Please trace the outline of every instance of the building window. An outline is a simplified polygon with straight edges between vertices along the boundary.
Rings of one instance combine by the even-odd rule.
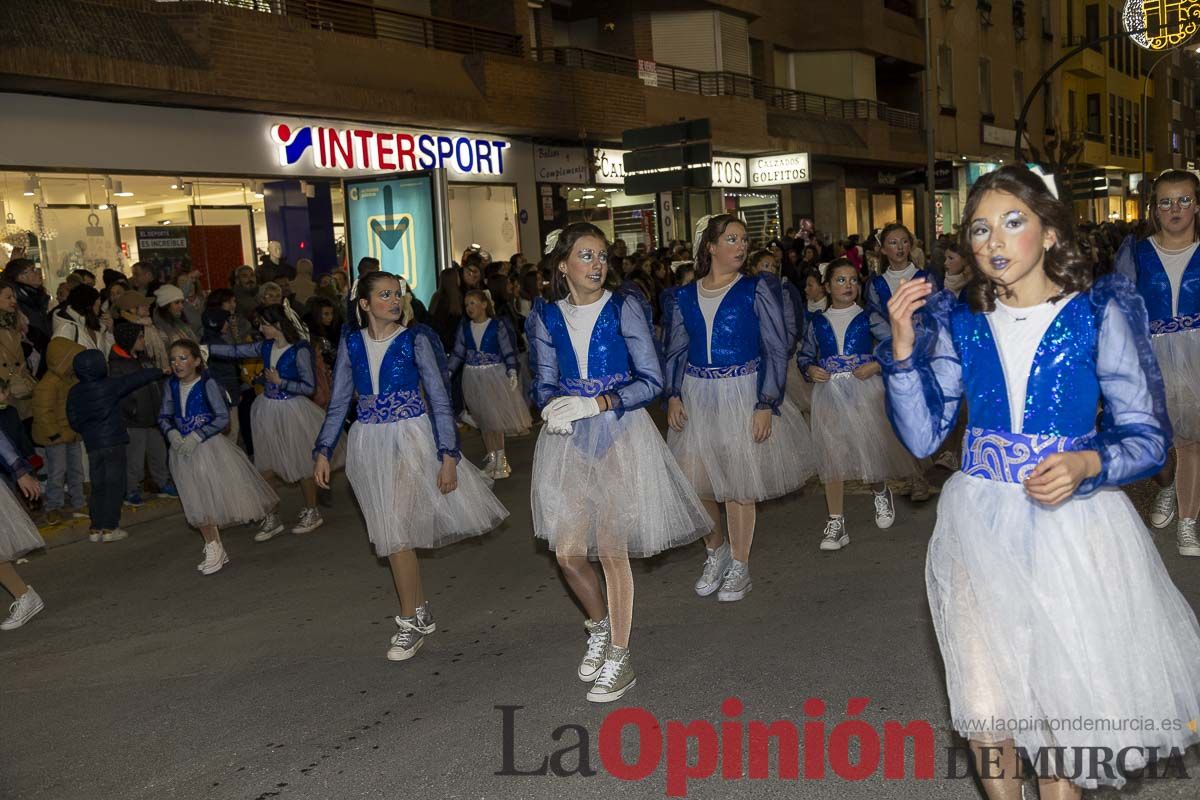
[[[1116,152],[1116,136],[1117,132],[1116,119],[1116,99],[1115,95],[1109,94],[1108,124],[1109,144],[1109,148],[1111,152]]]
[[[1071,135],[1078,129],[1077,120],[1077,96],[1075,90],[1068,90],[1068,131]]]
[[[1101,105],[1101,98],[1100,94],[1096,93],[1087,95],[1087,124],[1086,133],[1096,137],[1102,136]]]
[[[1180,134],[1176,131],[1171,131],[1171,150],[1173,154],[1180,154],[1181,139]]]
[[[1098,4],[1090,4],[1085,8],[1084,31],[1084,42],[1094,42],[1100,38],[1100,9]],[[1100,44],[1091,44],[1092,48],[1100,52]]]
[[[1025,101],[1025,95],[1023,73],[1021,70],[1014,70],[1014,109],[1013,114],[1015,119],[1019,117]]]
[[[1170,99],[1175,102],[1180,102],[1181,98],[1181,85],[1179,79],[1175,77],[1172,77],[1169,82],[1170,86]]]
[[[993,115],[992,92],[992,85],[990,67],[990,60],[986,58],[981,58],[979,62],[980,110],[982,115]]]
[[[1054,96],[1054,92],[1047,87],[1042,92],[1043,101],[1044,107],[1043,111],[1044,127],[1047,130],[1053,130],[1057,127],[1055,109]]]
[[[1134,109],[1133,138],[1134,156],[1141,155],[1141,148],[1142,114],[1140,102],[1134,102]]]
[[[939,105],[944,108],[953,108],[954,105],[952,50],[949,46],[941,45],[938,52],[938,93]]]
[[[1108,63],[1109,67],[1119,69],[1119,64],[1122,55],[1121,50],[1121,42],[1118,40],[1109,40],[1107,49],[1108,51]],[[1108,31],[1116,33],[1115,20],[1115,12],[1112,6],[1108,6],[1107,11]]]

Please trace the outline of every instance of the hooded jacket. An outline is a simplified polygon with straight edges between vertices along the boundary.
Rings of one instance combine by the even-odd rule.
[[[80,432],[89,451],[124,445],[130,441],[122,413],[121,399],[141,388],[163,378],[163,372],[154,368],[146,368],[118,377],[109,377],[105,358],[98,350],[88,350],[77,355],[74,360],[74,369],[79,381],[68,393],[67,414],[71,427]]]
[[[32,438],[38,446],[48,446],[75,442],[80,439],[69,423],[66,409],[68,393],[77,381],[73,368],[74,358],[84,351],[84,347],[68,339],[54,338],[49,341],[46,358],[47,371],[34,388],[32,399],[33,422]]]
[[[162,399],[162,387],[158,384],[152,383],[139,388],[124,398],[121,402],[122,419],[126,427],[141,428],[157,428],[157,418]],[[114,346],[108,357],[109,376],[117,378],[137,373],[146,369],[154,369],[154,363],[146,356],[139,354],[131,354],[118,346]]]

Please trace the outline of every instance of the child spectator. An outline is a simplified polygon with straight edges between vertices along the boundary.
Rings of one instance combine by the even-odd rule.
[[[78,434],[69,425],[66,408],[68,392],[77,382],[72,366],[74,358],[86,349],[81,345],[59,336],[49,340],[47,351],[47,371],[35,387],[33,394],[33,420],[32,437],[35,444],[44,448],[48,479],[45,492],[46,522],[53,524],[73,516],[79,518],[85,517],[82,510],[86,503],[83,487],[83,453]],[[67,504],[64,508],[64,492]]]
[[[71,427],[81,432],[87,448],[91,481],[91,494],[89,508],[91,519],[90,542],[111,542],[126,538],[129,533],[119,528],[122,501],[125,495],[127,476],[126,446],[130,440],[123,417],[120,399],[162,378],[164,373],[156,368],[143,369],[118,377],[109,377],[105,357],[98,351],[90,350],[75,356],[74,369],[79,381],[68,393],[66,409]]]
[[[178,497],[167,467],[167,445],[157,425],[158,412],[162,402],[162,391],[158,384],[153,383],[143,386],[121,400],[122,418],[129,435],[127,450],[127,478],[124,499],[125,504],[135,507],[143,506],[142,483],[148,462],[151,479],[165,496]],[[136,323],[120,320],[114,324],[115,343],[108,359],[109,376],[118,378],[156,367],[145,353],[144,328]]]

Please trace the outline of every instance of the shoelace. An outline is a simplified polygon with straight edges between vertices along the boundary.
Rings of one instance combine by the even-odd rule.
[[[735,585],[745,577],[746,568],[743,564],[737,563],[732,566],[726,574],[724,578],[724,584],[727,586]]]
[[[624,662],[608,659],[606,659],[602,667],[600,673],[594,685],[599,688],[607,690],[612,688],[623,666]]]
[[[1194,525],[1180,528],[1179,535],[1179,543],[1185,546],[1200,546],[1200,538]]]
[[[719,577],[716,573],[720,565],[721,558],[718,554],[719,551],[714,551],[707,555],[703,573],[706,580],[711,581]]]
[[[875,513],[878,515],[890,515],[892,511],[888,496],[885,492],[884,494],[874,494]]]
[[[835,539],[839,538],[844,528],[842,520],[837,520],[829,519],[825,527],[824,534],[824,539]]]
[[[607,632],[598,631],[589,635],[584,662],[593,662],[602,658],[609,642]]]
[[[1155,499],[1154,512],[1165,515],[1169,514],[1175,506],[1176,496],[1174,492],[1161,491]]]
[[[415,624],[397,616],[395,620],[401,630],[394,635],[391,640],[393,645],[400,646],[410,643],[423,635]]]

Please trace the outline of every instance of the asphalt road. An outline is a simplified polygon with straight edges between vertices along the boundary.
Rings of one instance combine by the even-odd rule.
[[[744,602],[730,605],[696,597],[690,589],[704,556],[698,544],[635,565],[637,599],[632,651],[639,683],[618,707],[639,707],[659,722],[637,750],[633,726],[624,729],[625,756],[632,764],[662,743],[662,762],[639,781],[614,778],[601,755],[602,723],[616,708],[590,705],[574,671],[585,644],[582,618],[558,576],[552,557],[530,535],[528,475],[533,438],[509,442],[515,474],[496,489],[513,516],[493,534],[423,556],[424,577],[439,628],[414,660],[397,664],[383,658],[398,610],[386,564],[375,559],[343,477],[323,529],[255,545],[248,527],[225,532],[231,565],[211,578],[196,573],[202,539],[177,516],[137,526],[125,543],[58,546],[21,567],[49,607],[25,628],[0,635],[0,797],[4,800],[213,799],[662,797],[679,788],[680,729],[667,721],[764,721],[824,722],[827,737],[845,720],[849,697],[870,698],[858,717],[882,731],[885,720],[928,721],[934,732],[934,778],[917,780],[910,757],[902,780],[884,779],[882,766],[863,781],[845,780],[827,765],[825,778],[781,779],[773,765],[768,779],[710,777],[685,784],[689,798],[976,798],[972,780],[946,777],[951,736],[941,666],[926,604],[922,563],[937,501],[916,508],[900,498],[896,525],[885,533],[873,527],[869,496],[848,497],[850,548],[831,555],[816,550],[825,512],[819,486],[761,508],[752,564],[754,589]],[[1200,601],[1200,564],[1177,557],[1167,533],[1157,536],[1168,567],[1193,607]],[[1200,798],[1200,778],[1147,780],[1131,785],[1138,798]],[[509,771],[535,772],[548,754],[567,749],[552,763],[561,773],[594,769],[596,775],[496,775],[505,770],[505,714],[511,715]],[[738,697],[745,711],[727,718],[721,703]],[[467,436],[466,453],[477,460],[482,448],[477,436]],[[283,509],[294,516],[299,495],[288,490]],[[824,700],[823,715],[803,706],[810,697]],[[1194,753],[1186,770],[1200,777]],[[1132,492],[1144,506],[1147,488]]]

